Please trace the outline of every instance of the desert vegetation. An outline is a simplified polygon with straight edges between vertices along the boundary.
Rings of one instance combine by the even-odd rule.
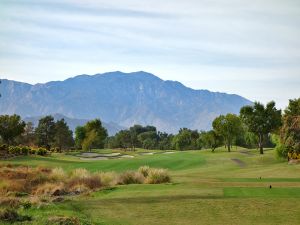
[[[24,213],[28,209],[32,207],[40,207],[44,205],[48,205],[52,203],[65,201],[66,199],[77,195],[88,194],[97,191],[115,187],[117,185],[140,184],[154,184],[169,183],[171,180],[167,170],[163,169],[151,168],[147,166],[140,167],[137,171],[125,171],[121,173],[109,172],[96,172],[92,173],[84,168],[78,168],[68,172],[59,167],[53,168],[21,166],[6,165],[1,165],[0,170],[0,175],[1,179],[0,186],[0,207],[2,210],[0,213],[0,221],[5,222],[12,222],[32,220],[30,216],[19,214],[18,208]]]

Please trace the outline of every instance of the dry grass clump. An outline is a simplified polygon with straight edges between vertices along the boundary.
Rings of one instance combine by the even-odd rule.
[[[3,207],[17,208],[21,205],[21,201],[19,199],[12,197],[1,197],[0,200],[0,205],[1,207],[5,206]]]
[[[148,166],[141,166],[138,170],[139,174],[140,173],[145,177],[147,177],[149,173],[150,169],[150,167]]]
[[[57,225],[79,225],[81,224],[79,219],[75,217],[71,217],[59,216],[61,217],[56,216],[54,217],[50,217],[48,220],[48,224]]]
[[[118,184],[124,185],[125,184],[141,184],[143,183],[145,178],[141,173],[133,171],[127,171],[119,175],[117,183]]]
[[[152,168],[151,170],[150,168],[148,175],[145,180],[145,183],[150,184],[154,184],[169,183],[171,180],[167,170],[165,169],[160,169]]]
[[[59,181],[64,180],[67,178],[67,175],[64,170],[60,167],[58,168],[56,168],[52,169],[51,173],[50,173],[49,177],[55,181]]]
[[[170,177],[167,170],[163,169],[150,168],[149,166],[143,166],[138,169],[138,171],[127,171],[120,174],[113,172],[102,172],[90,173],[88,170],[80,168],[72,171],[68,174],[61,168],[56,168],[52,169],[46,168],[36,168],[20,166],[19,167],[7,166],[0,166],[0,199],[11,197],[27,199],[30,199],[30,202],[34,204],[31,199],[41,203],[43,198],[51,199],[56,196],[63,196],[69,194],[76,194],[87,193],[98,190],[105,187],[112,187],[116,185],[139,184],[157,184],[170,182]],[[9,200],[6,201],[12,201],[11,203],[7,202],[7,205],[13,205],[15,201]],[[0,205],[2,204],[0,200]]]
[[[117,177],[118,177],[116,173],[114,172],[98,172],[94,175],[96,175],[100,178],[101,182],[104,187],[115,186],[117,183]]]
[[[37,187],[37,189],[32,193],[35,195],[42,196],[44,195],[49,196],[47,195],[54,196],[63,195],[65,192],[64,188],[64,184],[62,182],[60,183],[49,183],[47,182]]]
[[[75,186],[82,185],[86,187],[91,190],[94,190],[98,188],[102,187],[101,180],[99,176],[95,175],[91,175],[88,177],[74,177],[69,180],[66,185],[67,187],[67,189],[71,189]]]
[[[90,172],[85,169],[81,168],[80,168],[73,170],[71,173],[71,178],[87,178],[91,176]]]

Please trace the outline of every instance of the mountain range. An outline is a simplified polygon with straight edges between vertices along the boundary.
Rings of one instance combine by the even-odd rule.
[[[187,87],[176,81],[163,80],[152,74],[143,71],[131,73],[123,73],[118,71],[101,74],[91,75],[81,75],[67,79],[63,81],[54,81],[42,84],[31,84],[3,79],[0,88],[2,96],[0,102],[0,114],[18,114],[24,117],[38,117],[43,115],[56,114],[60,114],[68,118],[75,120],[79,118],[85,120],[99,118],[106,123],[110,123],[118,127],[115,131],[122,127],[129,127],[135,124],[148,125],[155,125],[159,130],[172,133],[176,133],[180,128],[185,127],[192,129],[207,130],[211,128],[211,123],[213,119],[221,114],[232,113],[239,113],[241,106],[252,104],[252,102],[238,95],[215,92],[211,92],[207,90],[195,90]]]

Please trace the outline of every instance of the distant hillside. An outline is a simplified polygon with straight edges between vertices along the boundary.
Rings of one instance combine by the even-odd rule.
[[[113,122],[121,126],[128,127],[138,123],[144,125],[150,124],[156,126],[159,130],[176,133],[180,127],[187,127],[193,129],[203,130],[210,129],[212,120],[218,115],[228,113],[238,113],[240,108],[245,105],[252,104],[249,100],[237,95],[213,92],[206,90],[195,90],[186,87],[180,83],[175,81],[165,81],[149,73],[143,72],[136,72],[127,74],[120,72],[110,72],[112,73],[98,74],[92,76],[86,75],[82,75],[71,78],[64,81],[57,81],[34,85],[8,80],[2,80],[1,90],[2,96],[0,103],[0,114],[10,114],[17,113],[24,117],[33,117],[43,115],[59,113],[71,118],[81,118],[88,119],[101,118],[101,120],[108,122]]]
[[[51,116],[53,116],[55,121],[59,120],[64,119],[65,121],[73,132],[74,132],[76,127],[85,125],[88,121],[87,119],[82,119],[70,118],[60,114],[55,114]],[[102,122],[103,125],[107,130],[109,134],[109,135],[113,135],[119,131],[125,128],[118,125],[114,123],[108,123]],[[35,117],[28,117],[24,118],[24,121],[27,122],[32,122],[35,127],[37,126],[39,121],[42,116],[39,116]]]

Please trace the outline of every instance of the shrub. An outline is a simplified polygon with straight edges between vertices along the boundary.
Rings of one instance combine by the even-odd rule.
[[[8,150],[9,154],[18,155],[22,154],[21,153],[21,148],[17,146],[10,146]]]
[[[47,150],[44,148],[38,148],[36,154],[38,155],[45,156],[47,154]]]
[[[21,146],[20,149],[20,154],[24,155],[28,155],[31,149],[30,148],[30,147],[25,146]]]
[[[276,153],[279,158],[287,158],[288,154],[288,150],[287,149],[284,145],[280,144],[275,147]]]
[[[144,177],[141,173],[133,171],[127,171],[119,175],[117,184],[123,184],[121,185],[128,184],[140,184],[144,182]]]
[[[29,154],[36,154],[37,150],[35,149],[30,149],[29,152]]]
[[[150,167],[148,166],[143,166],[139,168],[138,171],[140,173],[145,177],[147,177],[149,173],[150,169]]]
[[[145,181],[145,183],[152,184],[169,183],[171,179],[170,178],[169,174],[168,174],[167,170],[163,169],[159,169],[153,168],[154,169],[150,169],[149,173]]]

